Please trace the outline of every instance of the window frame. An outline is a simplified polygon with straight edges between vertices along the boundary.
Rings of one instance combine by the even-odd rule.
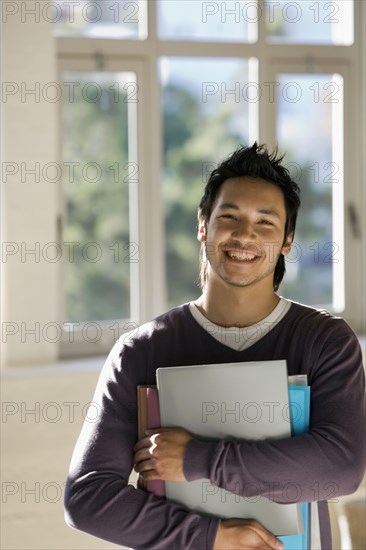
[[[355,33],[355,40],[351,46],[302,44],[276,44],[267,42],[264,17],[260,18],[258,25],[258,41],[254,43],[233,43],[182,41],[165,41],[158,39],[156,21],[156,2],[148,2],[148,36],[146,40],[100,39],[55,37],[60,67],[67,69],[72,64],[85,71],[85,62],[97,69],[99,59],[104,62],[103,70],[120,70],[127,65],[131,71],[139,63],[139,77],[141,84],[141,98],[139,102],[139,156],[140,178],[138,199],[140,247],[140,293],[137,324],[141,324],[166,310],[166,288],[164,228],[161,186],[162,146],[162,122],[160,116],[160,88],[158,70],[158,61],[161,56],[204,57],[256,57],[259,61],[259,83],[269,81],[274,74],[274,69],[281,67],[284,72],[291,72],[290,67],[302,68],[306,71],[337,72],[344,76],[344,125],[345,236],[345,310],[341,314],[359,334],[365,333],[365,270],[363,262],[365,246],[365,217],[362,211],[365,195],[364,187],[366,135],[362,121],[365,117],[365,84],[364,80],[365,40],[363,29],[366,17],[366,5],[362,2],[354,2]],[[261,102],[259,106],[259,141],[273,145],[275,141],[275,109],[273,104]],[[352,203],[358,215],[361,238],[354,238],[351,221],[346,209]],[[103,353],[110,348],[110,342],[103,342],[95,353]],[[63,356],[76,353],[63,345]],[[264,8],[264,0],[259,0],[260,6]],[[80,354],[86,354],[83,345]]]
[[[104,321],[96,320],[77,323],[65,323],[60,344],[60,358],[101,354],[109,350],[119,335],[134,329],[155,314],[157,303],[161,303],[164,282],[161,276],[151,279],[151,266],[157,258],[163,258],[162,240],[159,235],[160,226],[153,219],[155,212],[151,207],[151,202],[155,201],[154,192],[160,192],[160,189],[154,189],[149,176],[149,167],[155,164],[159,165],[154,158],[154,148],[149,147],[147,137],[151,131],[150,126],[151,120],[149,116],[147,87],[148,71],[145,63],[139,59],[122,56],[117,58],[99,56],[60,56],[58,66],[59,83],[62,83],[64,71],[87,72],[134,72],[137,78],[138,87],[137,118],[137,155],[139,171],[139,183],[130,185],[130,203],[138,201],[130,217],[130,234],[131,242],[138,242],[139,248],[138,263],[130,263],[131,299],[131,315],[129,319],[116,319]],[[61,246],[63,241],[62,229],[67,222],[65,194],[62,181],[59,187],[60,212],[59,217],[59,239]],[[66,317],[65,306],[66,302],[65,275],[67,264],[66,260],[59,265],[61,270],[60,283],[60,309],[64,320]],[[87,326],[97,322],[102,336],[94,343],[91,338],[85,338]],[[59,103],[59,123],[62,132],[62,103]],[[59,139],[59,158],[62,163],[62,139]]]
[[[330,312],[345,317],[353,326],[357,327],[363,314],[362,306],[365,302],[364,284],[362,286],[362,239],[352,238],[352,225],[347,207],[351,205],[357,212],[357,205],[362,204],[362,188],[358,189],[355,183],[351,189],[347,182],[353,182],[362,181],[362,175],[360,165],[357,161],[357,149],[351,146],[354,129],[359,125],[360,131],[359,118],[356,112],[352,107],[357,101],[354,91],[357,90],[355,70],[345,59],[313,60],[311,64],[303,60],[275,58],[272,62],[266,76],[268,81],[276,81],[277,75],[281,73],[321,74],[338,73],[343,77],[344,86],[343,91],[343,105],[344,145],[343,156],[344,160],[343,171],[344,186],[343,191],[343,217],[344,225],[343,234],[344,254],[345,308],[341,311],[334,311],[332,307],[324,305]],[[270,106],[266,128],[262,129],[266,136],[266,142],[272,145],[276,144],[276,102],[273,102]],[[354,294],[354,288],[359,289],[359,294],[355,301]],[[353,282],[347,285],[351,277]],[[318,307],[323,307],[320,303]],[[299,214],[301,217],[301,208]]]

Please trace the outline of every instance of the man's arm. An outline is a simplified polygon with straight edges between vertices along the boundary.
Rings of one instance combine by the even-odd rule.
[[[136,364],[133,364],[130,350],[119,343],[114,346],[102,370],[92,403],[93,408],[99,413],[95,422],[86,419],[73,454],[65,494],[65,519],[68,525],[114,543],[136,549],[193,549],[197,550],[212,549],[219,524],[219,520],[188,512],[182,507],[135,488],[128,483],[133,464],[133,447],[137,440],[136,383],[135,376]],[[121,359],[118,353],[123,349]]]
[[[355,491],[362,480],[365,468],[365,380],[360,347],[356,337],[350,332],[343,333],[337,338],[327,337],[318,348],[311,385],[311,429],[309,434],[284,440],[236,443],[227,441],[209,442],[193,439],[189,442],[184,456],[183,473],[188,481],[207,477],[212,484],[248,497],[264,496],[280,503],[326,500]]]
[[[312,379],[312,420],[310,433],[299,437],[273,441],[249,442],[236,443],[224,440],[207,442],[192,438],[184,429],[155,430],[156,435],[141,439],[135,447],[135,469],[143,474],[146,479],[162,479],[176,481],[202,479],[210,479],[211,483],[245,497],[257,497],[261,495],[280,503],[326,500],[354,492],[362,480],[365,468],[365,380],[359,344],[354,334],[349,331],[331,339],[324,337],[320,351],[313,352],[314,372]]]

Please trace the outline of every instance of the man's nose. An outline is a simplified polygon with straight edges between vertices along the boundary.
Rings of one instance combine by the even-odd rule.
[[[252,224],[247,220],[240,220],[236,225],[233,231],[232,236],[241,241],[250,241],[255,240],[256,236],[256,233],[254,228]]]

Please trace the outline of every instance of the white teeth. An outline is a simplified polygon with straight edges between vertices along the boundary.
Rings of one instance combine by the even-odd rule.
[[[256,256],[252,254],[248,253],[231,252],[227,252],[229,256],[233,259],[238,260],[253,260]]]

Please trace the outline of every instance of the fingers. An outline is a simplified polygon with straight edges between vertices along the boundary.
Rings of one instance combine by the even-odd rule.
[[[158,429],[150,429],[145,431],[145,436],[148,438],[152,438],[153,436],[157,436],[161,433],[168,430],[160,428]]]
[[[149,448],[145,447],[139,450],[135,453],[133,458],[134,466],[134,470],[138,473],[143,474],[144,478],[147,472],[153,471],[157,474],[155,471],[156,465],[156,459],[152,456],[151,449],[151,445]]]
[[[144,446],[140,445],[136,445],[133,449],[138,449],[135,453],[133,457],[134,469],[136,472],[140,473],[146,470],[155,469],[156,461],[154,455],[154,450],[156,447],[151,442],[149,438],[144,438],[147,440],[144,444]],[[142,441],[141,439],[139,443]]]
[[[157,465],[157,461],[154,455],[154,450],[156,453],[157,447],[153,442],[152,444],[150,437],[146,437],[141,440],[135,445],[134,450],[136,451],[133,457],[134,466],[134,470],[138,473],[143,474],[144,478],[148,479],[146,476],[148,471],[151,479],[158,476]]]
[[[153,460],[146,460],[134,466],[134,470],[140,475],[142,476],[145,481],[157,479],[161,480],[165,480],[165,478],[160,471],[157,470]]]
[[[141,454],[136,458],[138,459],[134,458],[135,461],[134,470],[143,477],[145,481],[156,479],[162,479],[160,471],[158,471],[157,466],[156,459],[150,456],[150,458],[144,459],[145,454]],[[139,453],[143,453],[140,450]]]
[[[134,466],[134,470],[138,473],[142,473],[145,471],[150,470],[154,468],[154,466],[151,460],[144,460],[144,461],[137,463]]]
[[[145,472],[154,470],[156,473],[156,478],[175,481],[184,481],[183,462],[185,450],[192,436],[182,429],[166,429],[160,430],[151,434],[148,430],[148,435],[137,441],[134,447],[135,453],[133,459],[135,472]]]
[[[268,531],[261,525],[254,521],[247,526],[251,529],[257,534],[270,549],[277,550],[282,550],[284,546],[273,534]]]
[[[149,434],[139,440],[135,445],[133,449],[135,452],[142,448],[148,447],[151,445],[155,445],[164,446],[168,444],[176,446],[186,446],[192,437],[189,433],[182,429],[178,428],[160,428],[157,430],[148,430],[144,433]]]
[[[152,456],[148,449],[142,449],[140,450],[134,454],[133,461],[136,464],[141,463],[139,462],[145,461],[152,458]]]
[[[137,441],[133,448],[134,451],[137,451],[144,448],[150,447],[152,443],[151,440],[151,436],[147,436]]]
[[[214,550],[233,550],[246,549],[250,548],[259,550],[281,550],[285,547],[278,539],[255,520],[230,519],[226,520],[222,520],[215,541]]]

